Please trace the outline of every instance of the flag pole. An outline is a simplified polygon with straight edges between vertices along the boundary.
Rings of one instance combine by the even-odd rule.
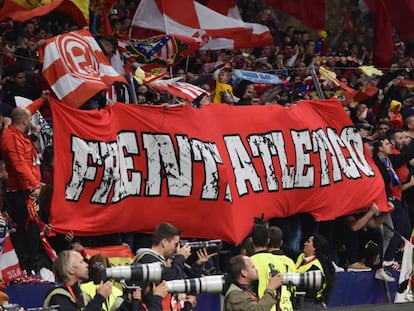
[[[324,94],[320,83],[317,77],[316,72],[314,65],[311,65],[310,67],[310,71],[316,90],[317,93],[320,100],[321,98],[321,100],[325,99],[325,95]]]
[[[135,86],[134,79],[132,73],[128,73],[128,78],[130,82],[131,92],[132,99],[132,103],[136,104],[138,103],[136,91]]]
[[[189,56],[187,56],[186,59],[185,71],[187,74],[188,70],[189,60]]]

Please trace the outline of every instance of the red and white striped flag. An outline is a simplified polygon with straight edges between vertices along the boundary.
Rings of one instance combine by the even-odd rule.
[[[176,97],[182,98],[186,100],[186,101],[190,103],[194,101],[198,97],[204,94],[208,94],[207,91],[189,83],[183,82],[179,82],[174,79],[169,80],[159,80],[155,83],[150,85],[155,89],[167,91],[167,92]]]
[[[270,33],[269,28],[263,25],[256,23],[248,23],[220,14],[193,0],[182,0],[178,1],[164,0],[141,0],[131,24],[131,38],[141,38],[148,35],[148,29],[162,33],[171,34],[179,34],[190,37],[208,37],[210,41],[200,49],[210,50],[258,47],[274,44],[274,40]]]
[[[13,245],[10,236],[6,230],[0,239],[0,250],[1,248],[0,257],[0,264],[1,278],[3,283],[8,283],[16,279],[22,278],[24,275],[23,270],[22,270],[17,256]]]
[[[43,64],[43,74],[49,84],[56,95],[63,103],[72,107],[77,108],[101,91],[106,89],[111,84],[117,81],[127,83],[124,77],[117,73],[111,65],[96,41],[88,30],[84,29],[60,35],[46,40],[45,46],[40,51],[40,59]]]

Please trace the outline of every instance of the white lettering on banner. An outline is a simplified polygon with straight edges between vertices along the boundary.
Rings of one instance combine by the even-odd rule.
[[[259,175],[258,175],[252,162],[252,160],[244,146],[240,136],[233,135],[235,136],[225,136],[224,139],[232,164],[234,173],[236,178],[236,185],[240,196],[247,194],[248,192],[246,181],[250,181],[252,187],[254,192],[263,191]]]
[[[147,153],[148,177],[146,182],[145,193],[146,196],[159,196],[161,193],[161,186],[163,178],[163,174],[165,175],[168,187],[168,196],[188,196],[191,194],[192,182],[192,175],[191,146],[187,136],[177,136],[177,142],[179,153],[179,164],[178,162],[172,140],[169,134],[143,134],[143,146]]]
[[[197,174],[205,174],[199,197],[204,200],[216,200],[224,196],[225,200],[232,201],[231,187],[226,180],[225,190],[220,188],[219,166],[224,164],[216,143],[202,141],[196,138],[190,139],[185,135],[176,135],[174,142],[171,134],[149,133],[142,133],[142,154],[140,150],[136,132],[122,131],[117,136],[117,141],[108,142],[87,141],[73,135],[71,145],[73,155],[72,168],[72,175],[65,189],[66,199],[72,201],[78,201],[87,183],[92,182],[97,185],[90,199],[92,203],[104,204],[118,202],[129,196],[161,196],[164,182],[169,196],[186,197],[194,194],[194,164],[202,164],[203,170],[197,165]],[[374,176],[374,171],[367,162],[361,137],[353,128],[344,128],[339,135],[332,129],[328,128],[325,133],[322,129],[290,131],[290,140],[295,154],[294,159],[288,159],[286,141],[283,131],[274,131],[269,133],[248,135],[246,144],[239,135],[226,135],[223,139],[232,167],[238,196],[246,195],[250,191],[256,192],[280,190],[280,181],[283,190],[312,188],[318,185],[322,187],[341,181],[344,177],[350,179],[359,179],[364,175],[368,177]],[[258,165],[263,165],[265,176],[261,176],[258,171]],[[320,163],[320,170],[315,171],[315,161],[316,157]],[[142,167],[136,167],[138,158]],[[143,172],[147,172],[144,184]],[[142,194],[141,189],[145,184],[145,190]],[[144,163],[140,157],[145,157]]]
[[[217,144],[203,142],[194,138],[192,141],[192,149],[194,156],[194,161],[205,162],[204,169],[205,167],[205,179],[203,184],[203,188],[201,196],[201,199],[217,199],[219,194],[219,177],[217,163],[222,164],[222,161],[216,145]]]

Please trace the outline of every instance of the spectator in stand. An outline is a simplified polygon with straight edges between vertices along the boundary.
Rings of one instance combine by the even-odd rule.
[[[238,101],[233,104],[235,105],[255,105],[260,104],[260,98],[256,97],[256,92],[254,84],[251,82],[246,80],[243,80],[239,81],[235,89],[235,96],[240,99]]]
[[[30,81],[26,79],[27,77],[26,68],[20,63],[16,63],[15,65],[8,67],[7,73],[8,77],[2,90],[3,96],[3,102],[11,107],[9,110],[9,114],[13,108],[16,108],[15,96],[21,96],[33,100],[39,97],[40,93],[35,86],[33,80]],[[9,117],[10,115],[4,115]]]
[[[216,82],[215,85],[213,100],[214,103],[222,103],[233,104],[237,101],[233,93],[233,88],[231,84],[231,79],[232,75],[231,70],[229,66],[225,65],[224,68],[218,69],[214,72],[213,77]]]
[[[405,123],[406,131],[408,135],[411,139],[414,139],[414,115],[410,115],[405,119]]]
[[[372,134],[373,126],[371,125],[367,122],[360,122],[355,125],[356,130],[358,131],[362,138],[370,138],[371,134]]]
[[[394,150],[395,154],[393,154],[393,146],[387,137],[379,137],[375,143],[374,156],[374,161],[379,169],[384,181],[386,193],[389,202],[395,207],[391,215],[392,220],[384,221],[397,232],[392,234],[392,238],[387,242],[386,234],[390,234],[384,231],[384,247],[385,251],[384,256],[384,267],[399,270],[399,264],[394,259],[395,254],[402,240],[399,234],[409,239],[410,231],[410,226],[408,222],[408,216],[406,208],[402,205],[401,198],[401,182],[395,170],[397,168],[401,167],[401,165],[409,160],[409,154],[398,154],[398,150]]]
[[[393,282],[396,280],[385,272],[383,266],[383,243],[382,234],[380,227],[388,216],[388,213],[379,213],[375,203],[368,208],[358,213],[356,213],[342,217],[345,227],[345,240],[346,254],[350,263],[347,268],[348,271],[370,271],[372,267],[376,270],[375,278],[389,282]],[[366,251],[368,243],[370,241],[376,245],[377,251],[369,257]],[[365,263],[360,261],[362,257],[365,259]],[[361,246],[365,244],[365,248]],[[361,253],[363,249],[365,252]]]
[[[376,124],[375,131],[370,137],[371,139],[375,140],[376,138],[385,136],[390,129],[391,127],[390,123],[387,121],[380,121]]]
[[[34,146],[28,134],[31,124],[31,118],[33,113],[48,100],[49,92],[44,90],[41,97],[26,108],[15,108],[12,113],[12,124],[2,133],[1,140],[1,152],[6,168],[8,174],[7,189],[7,195],[10,206],[9,214],[16,224],[16,231],[11,237],[22,268],[28,271],[32,270],[37,271],[41,268],[37,266],[37,253],[39,245],[39,229],[34,220],[29,217],[26,199],[36,199],[39,195],[42,184],[41,183],[40,161],[41,157]]]

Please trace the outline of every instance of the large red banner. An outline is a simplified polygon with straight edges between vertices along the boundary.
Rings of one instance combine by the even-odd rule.
[[[375,202],[381,210],[387,210],[383,180],[365,149],[360,136],[337,100],[305,101],[288,109],[278,105],[234,107],[226,105],[212,104],[199,109],[188,107],[170,107],[117,104],[98,111],[78,110],[53,102],[55,154],[55,187],[52,205],[52,226],[60,232],[74,230],[76,235],[93,235],[137,231],[151,233],[158,223],[168,221],[181,228],[185,237],[214,238],[238,243],[247,235],[253,224],[253,219],[263,213],[266,219],[307,212],[320,220],[328,220],[364,208]]]

